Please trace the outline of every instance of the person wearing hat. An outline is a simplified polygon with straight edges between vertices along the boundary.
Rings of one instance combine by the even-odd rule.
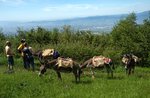
[[[6,41],[5,52],[7,57],[8,65],[8,71],[13,71],[14,62],[13,55],[15,54],[13,54],[10,41]]]
[[[22,51],[24,47],[24,43],[26,42],[25,39],[21,39],[21,43],[17,49],[18,49],[19,53],[22,53]]]
[[[26,59],[23,55],[24,43],[26,42],[25,39],[21,39],[21,43],[18,47],[17,49],[20,54],[21,54],[23,61],[24,68],[27,69],[26,64]]]

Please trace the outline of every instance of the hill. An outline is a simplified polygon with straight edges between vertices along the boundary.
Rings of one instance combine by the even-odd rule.
[[[62,26],[65,25],[70,25],[76,30],[90,30],[96,32],[101,31],[106,32],[110,32],[113,26],[121,19],[125,18],[128,14],[121,14],[119,15],[115,15],[99,16],[95,16],[79,18],[69,19],[61,20],[51,21],[45,20],[47,21],[40,21],[24,22],[16,22],[4,21],[0,21],[0,28],[2,28],[5,35],[6,34],[14,34],[18,31],[16,31],[18,27],[19,27],[25,30],[28,30],[32,28],[37,28],[35,27],[40,26],[46,28],[51,29],[55,27],[61,29]],[[137,17],[137,23],[141,24],[143,21],[143,20],[148,18],[149,16],[149,11],[144,11],[146,12],[136,13]]]

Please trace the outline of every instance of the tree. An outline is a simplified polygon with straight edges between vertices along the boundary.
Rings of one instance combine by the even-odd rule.
[[[144,23],[140,25],[139,24],[138,33],[141,35],[136,39],[139,40],[139,45],[140,47],[139,46],[140,56],[142,59],[143,64],[141,65],[144,65],[149,66],[150,62],[150,38],[149,40],[150,36],[150,18],[146,19],[142,22]]]
[[[120,20],[118,24],[114,26],[112,31],[111,33],[113,41],[113,45],[114,45],[116,49],[121,49],[122,51],[122,53],[128,53],[133,52],[135,51],[136,43],[136,38],[135,38],[137,35],[137,28],[136,17],[135,13],[133,13],[129,14],[125,19]]]

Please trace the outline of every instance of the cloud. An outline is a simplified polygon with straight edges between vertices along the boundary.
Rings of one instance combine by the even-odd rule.
[[[25,1],[23,0],[0,0],[0,3],[9,4],[18,4],[16,5],[21,4]]]
[[[103,8],[104,7],[100,5],[88,4],[66,4],[62,5],[50,5],[46,7],[43,7],[42,10],[44,13],[45,14],[48,16],[48,14],[50,18],[53,19],[67,18],[82,17],[89,16],[98,15],[105,11]]]
[[[80,11],[92,9],[95,10],[99,8],[100,7],[94,6],[96,5],[84,4],[64,4],[66,5],[62,5],[48,6],[43,8],[42,10],[46,12],[55,11]]]
[[[139,3],[135,3],[133,4],[129,4],[131,5],[124,4],[120,6],[113,5],[109,4],[104,5],[102,4],[70,4],[58,5],[60,4],[54,5],[50,5],[42,8],[42,13],[50,19],[55,19],[53,20],[58,19],[69,18],[80,17],[95,16],[99,15],[99,16],[103,15],[107,15],[122,14],[127,14],[133,12],[141,12],[146,10],[147,9],[146,5],[142,5],[141,3],[137,4]]]
[[[146,6],[144,4],[142,7],[141,3],[139,4],[140,3],[135,3],[133,4],[127,5],[125,4],[121,6],[119,6],[108,4],[105,5],[101,4],[72,4],[56,5],[50,5],[46,7],[42,8],[42,10],[46,13],[57,14],[59,17],[61,14],[61,17],[63,13],[63,15],[76,16],[82,16],[97,15],[107,15],[125,13],[129,13],[134,11],[136,12],[140,11],[144,11],[144,7],[146,10]],[[139,8],[142,10],[137,9]]]

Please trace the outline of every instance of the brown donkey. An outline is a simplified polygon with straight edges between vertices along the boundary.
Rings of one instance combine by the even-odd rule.
[[[83,63],[81,66],[81,69],[89,67],[87,68],[90,68],[92,75],[93,79],[94,77],[94,70],[93,72],[94,68],[98,68],[105,67],[107,69],[108,77],[110,72],[111,73],[111,77],[113,77],[113,73],[114,65],[111,59],[109,58],[107,58],[103,56],[93,56],[95,57],[91,58]]]
[[[74,73],[76,83],[79,82],[80,82],[80,75],[82,72],[80,66],[80,64],[72,60],[72,58],[66,58],[58,57],[58,58],[51,61],[46,61],[45,63],[41,64],[39,75],[40,76],[45,73],[47,68],[51,68],[55,70],[57,74],[59,79],[62,80],[61,75],[60,71],[61,72],[67,72],[65,71],[69,72],[73,72],[73,75]]]

